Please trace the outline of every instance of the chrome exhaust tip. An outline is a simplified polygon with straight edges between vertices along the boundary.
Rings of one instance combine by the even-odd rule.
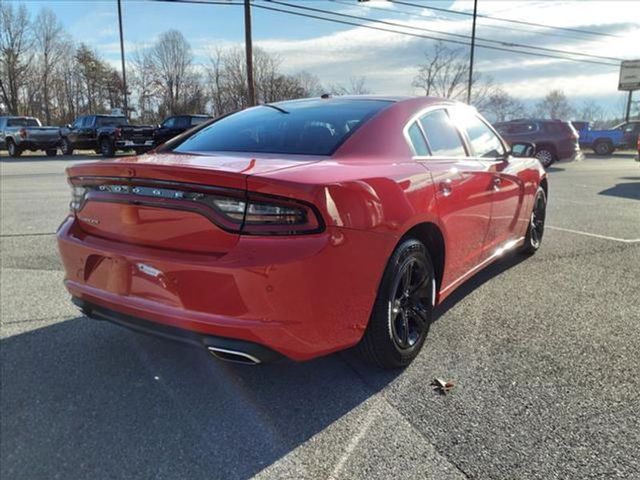
[[[244,352],[212,346],[208,346],[207,349],[211,355],[215,357],[216,359],[228,362],[245,364],[246,365],[256,365],[262,363],[261,360],[250,354]]]

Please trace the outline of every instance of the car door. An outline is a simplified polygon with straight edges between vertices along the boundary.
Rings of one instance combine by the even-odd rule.
[[[70,127],[67,136],[68,142],[75,146],[79,145],[80,139],[80,132],[81,126],[85,118],[86,117],[82,116],[78,117]]]
[[[169,117],[162,123],[159,129],[157,134],[156,143],[159,144],[164,143],[180,133],[181,133],[177,126],[179,117]]]
[[[640,122],[630,122],[622,125],[623,135],[623,142],[626,148],[633,148],[637,141],[638,136],[640,133]]]
[[[409,136],[419,140],[419,133],[425,136],[427,155],[415,157],[432,173],[438,210],[446,241],[445,272],[442,284],[442,291],[455,287],[461,281],[484,260],[484,241],[489,227],[491,211],[493,176],[486,164],[469,156],[468,148],[461,133],[457,128],[445,108],[440,108],[429,111],[407,130]],[[424,147],[416,150],[418,155]]]
[[[80,137],[80,142],[84,148],[92,149],[98,147],[97,143],[97,139],[96,130],[98,127],[98,121],[100,117],[92,116],[86,116],[81,126],[79,135]]]
[[[478,115],[474,109],[467,107],[457,107],[450,110],[456,123],[462,130],[469,144],[473,158],[486,165],[491,176],[491,195],[492,199],[491,210],[491,219],[484,243],[485,255],[491,256],[508,242],[517,238],[523,230],[523,223],[527,221],[522,215],[522,211],[524,199],[524,184],[518,176],[519,167],[511,163],[507,154],[508,150],[500,138],[487,122]]]

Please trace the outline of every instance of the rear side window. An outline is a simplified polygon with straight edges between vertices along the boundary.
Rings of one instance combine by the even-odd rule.
[[[432,155],[436,156],[455,157],[466,157],[466,152],[459,134],[445,110],[437,110],[427,114],[419,120],[425,132]]]
[[[191,126],[193,126],[200,125],[210,119],[206,117],[191,117]]]
[[[7,124],[8,127],[38,127],[39,125],[38,120],[31,118],[14,118],[12,119],[8,119]]]
[[[126,125],[127,121],[125,117],[97,117],[98,121],[98,126],[115,126]]]
[[[421,156],[425,156],[429,155],[429,149],[425,139],[420,128],[415,121],[408,130],[408,134],[412,145],[416,155]]]
[[[534,132],[538,130],[538,129],[535,123],[516,123],[508,126],[507,133],[514,134],[525,134]],[[502,131],[499,128],[498,131]]]
[[[472,147],[475,156],[489,158],[503,157],[505,154],[505,150],[499,138],[472,110],[464,109],[457,109],[453,115],[459,126],[466,132]]]
[[[190,136],[173,150],[181,153],[200,152],[251,152],[312,155],[331,155],[352,133],[373,116],[393,102],[382,100],[366,100],[332,99],[283,102],[271,106],[265,105],[245,110],[222,118]]]

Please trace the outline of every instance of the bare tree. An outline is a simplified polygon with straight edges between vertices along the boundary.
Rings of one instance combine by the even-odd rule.
[[[488,97],[482,108],[478,109],[491,120],[495,122],[501,122],[513,119],[526,116],[526,109],[522,103],[514,98],[499,87]]]
[[[182,34],[176,30],[170,30],[162,34],[151,50],[151,60],[154,72],[154,79],[163,97],[161,107],[169,114],[181,113],[189,82],[193,81],[194,75],[192,68],[193,56],[191,46]]]
[[[28,12],[24,4],[14,9],[11,3],[3,1],[0,5],[0,93],[2,100],[10,114],[18,115],[20,108],[20,94],[26,83],[28,74],[30,70],[33,57],[32,48],[33,43],[29,33],[30,21]]]
[[[453,49],[441,42],[437,42],[431,52],[425,53],[425,63],[419,65],[417,74],[411,85],[422,90],[426,96],[437,96],[450,99],[464,101],[466,97],[468,87],[469,65],[463,49]],[[497,88],[494,84],[492,79],[477,72],[472,78],[471,103],[481,110],[490,97],[495,94]]]
[[[348,85],[344,85],[339,83],[330,85],[328,89],[328,93],[335,95],[361,95],[370,94],[371,92],[366,85],[366,77],[363,76],[359,77],[350,77]]]
[[[38,70],[40,75],[42,90],[42,103],[44,111],[46,123],[50,124],[52,119],[51,110],[51,78],[54,73],[55,66],[59,63],[65,52],[63,49],[64,43],[63,27],[51,9],[45,8],[40,10],[34,22],[33,26],[35,43],[38,49],[38,60],[39,66]]]
[[[570,104],[566,96],[562,90],[552,90],[536,105],[536,112],[540,117],[555,119],[561,119],[565,120],[570,118],[573,114],[574,110]]]
[[[132,61],[131,78],[130,83],[136,95],[138,116],[144,122],[151,122],[159,120],[156,116],[155,111],[157,107],[158,88],[154,81],[154,67],[150,49],[144,46],[140,46],[134,50],[132,57]]]
[[[244,50],[238,46],[224,50],[218,48],[210,55],[209,64],[206,68],[207,79],[213,112],[218,115],[246,107],[246,83]],[[259,48],[254,47],[254,74],[256,98],[259,103],[267,103],[294,98],[305,97],[320,91],[319,80],[305,71],[295,75],[288,75],[281,72],[280,67],[280,58],[270,54]]]

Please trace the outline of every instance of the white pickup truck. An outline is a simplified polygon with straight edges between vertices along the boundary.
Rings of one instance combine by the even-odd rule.
[[[4,149],[8,150],[9,155],[13,157],[18,157],[26,150],[44,150],[48,156],[55,156],[60,142],[60,128],[47,126],[43,127],[38,119],[33,117],[15,116],[2,116],[0,119],[0,149]]]

